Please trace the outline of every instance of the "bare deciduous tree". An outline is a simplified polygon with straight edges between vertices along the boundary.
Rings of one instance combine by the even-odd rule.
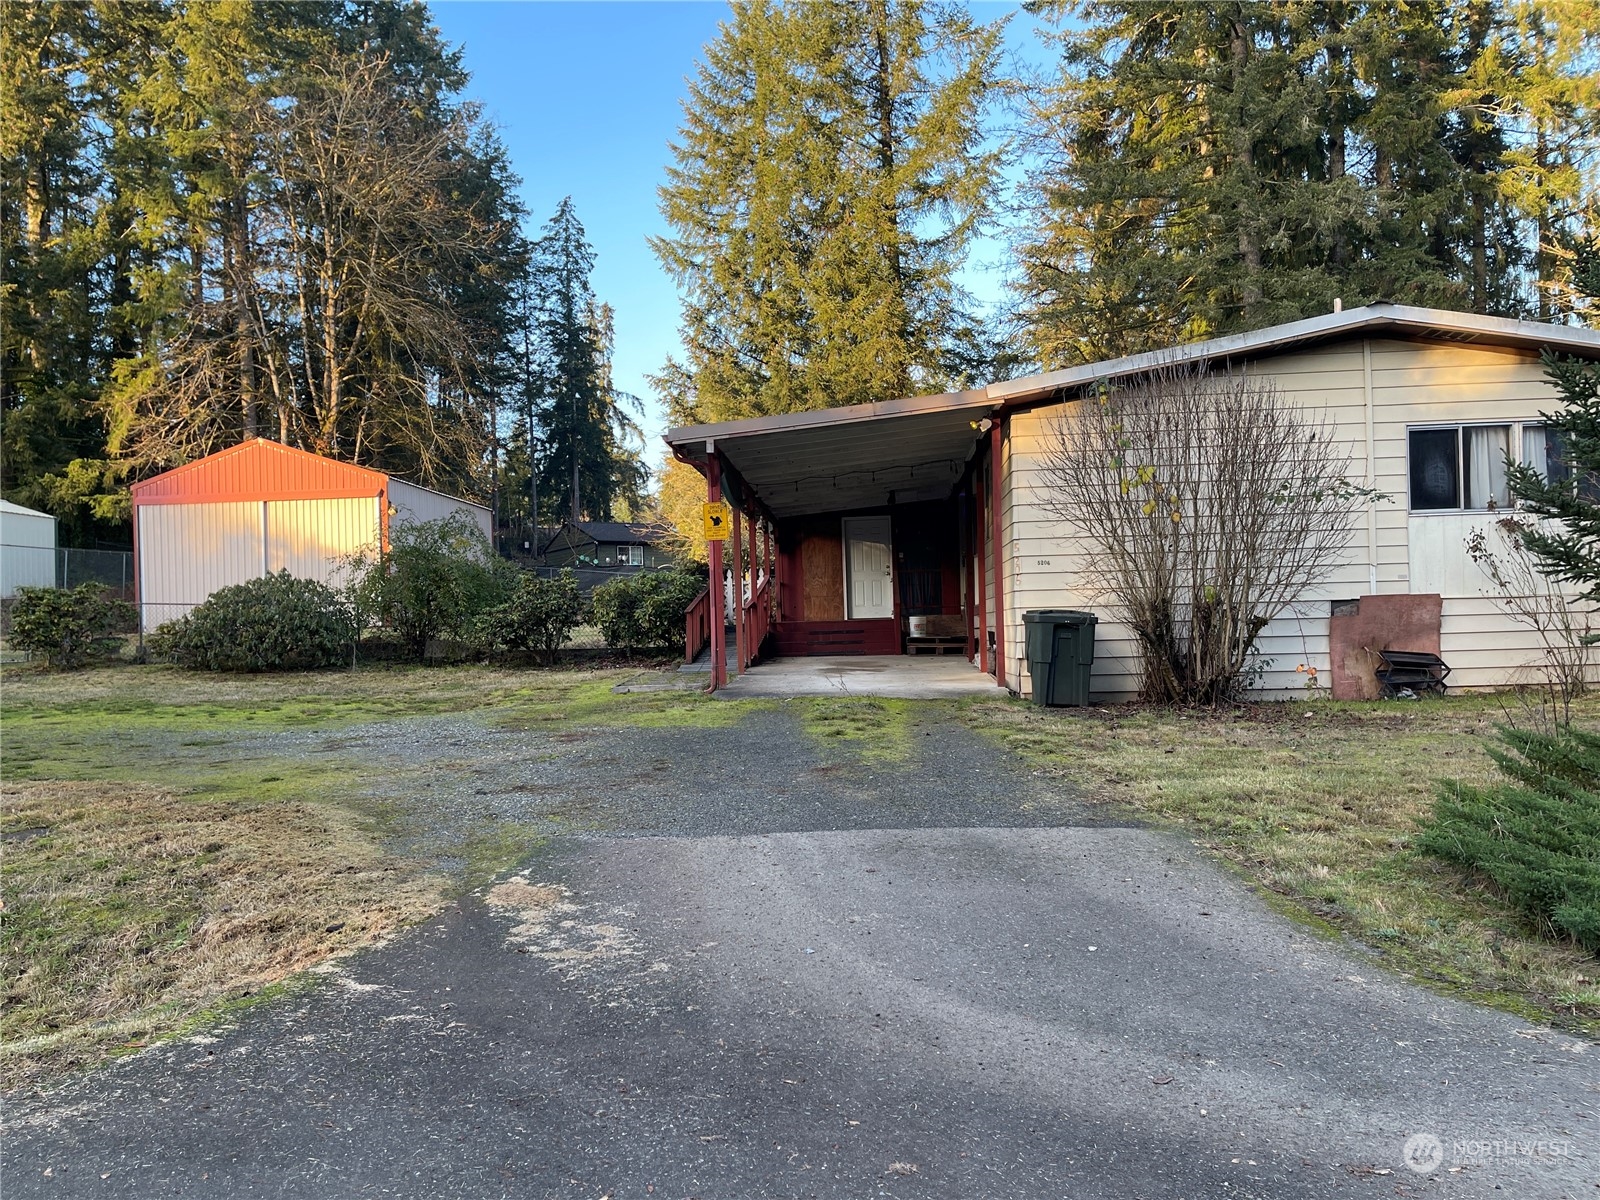
[[[459,487],[484,472],[498,330],[489,326],[497,310],[480,295],[502,284],[515,256],[507,248],[521,236],[497,199],[480,115],[471,105],[435,113],[417,111],[394,86],[388,58],[351,56],[309,69],[294,96],[279,103],[257,103],[243,116],[260,168],[253,173],[247,220],[233,223],[242,232],[195,259],[191,293],[146,356],[124,368],[110,406],[112,450],[137,469],[171,465],[224,446],[257,429],[312,451],[399,470],[430,485]]]
[[[1041,505],[1086,539],[1086,582],[1108,598],[1137,636],[1143,660],[1142,698],[1156,702],[1217,703],[1242,689],[1262,629],[1287,606],[1327,578],[1351,539],[1353,512],[1378,494],[1349,481],[1351,458],[1336,440],[1330,416],[1285,404],[1269,381],[1251,376],[1169,367],[1105,388],[1097,395],[1069,404],[1050,430],[1039,494]]]
[[[1468,557],[1483,571],[1493,588],[1486,590],[1514,621],[1534,631],[1540,641],[1542,656],[1539,671],[1558,724],[1569,725],[1572,701],[1588,690],[1593,658],[1594,612],[1574,608],[1574,598],[1567,593],[1560,581],[1543,574],[1541,559],[1526,545],[1525,534],[1539,526],[1532,517],[1511,512],[1495,519],[1490,527],[1475,529],[1464,542]]]

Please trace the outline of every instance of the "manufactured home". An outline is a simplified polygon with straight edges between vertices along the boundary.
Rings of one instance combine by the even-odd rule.
[[[462,512],[489,537],[493,528],[487,507],[411,484],[380,472],[320,456],[262,438],[256,438],[132,485],[135,575],[142,629],[147,631],[181,616],[221,588],[285,570],[294,576],[336,585],[342,582],[345,558],[386,544],[393,523],[420,523]]]
[[[919,649],[932,629],[955,633],[975,666],[1015,692],[1029,689],[1023,613],[1036,609],[1088,609],[1100,616],[1091,686],[1096,699],[1128,699],[1139,691],[1141,664],[1130,630],[1084,571],[1092,546],[1045,503],[1045,463],[1053,428],[1107,383],[1177,366],[1248,372],[1270,384],[1284,401],[1328,416],[1356,483],[1375,493],[1354,516],[1342,562],[1262,631],[1256,687],[1268,696],[1301,693],[1311,668],[1352,695],[1351,652],[1388,648],[1436,652],[1451,666],[1450,686],[1491,687],[1528,682],[1542,652],[1537,634],[1514,620],[1466,549],[1467,538],[1510,505],[1501,467],[1505,454],[1547,470],[1555,448],[1540,416],[1559,402],[1539,360],[1544,350],[1600,361],[1598,331],[1380,303],[1251,332],[999,383],[968,391],[669,430],[671,452],[706,475],[708,499],[733,506],[732,534],[717,554],[745,581],[733,638],[738,669],[771,655],[901,654]],[[704,608],[691,612],[687,650],[721,638]]]

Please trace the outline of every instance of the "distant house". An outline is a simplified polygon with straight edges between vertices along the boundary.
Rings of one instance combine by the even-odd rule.
[[[564,523],[545,541],[541,555],[544,565],[556,567],[612,568],[624,571],[661,568],[673,565],[674,558],[665,545],[667,532],[663,527],[646,523],[578,521]]]

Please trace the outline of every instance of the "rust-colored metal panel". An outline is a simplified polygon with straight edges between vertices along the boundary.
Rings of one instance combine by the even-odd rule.
[[[259,437],[133,485],[131,492],[135,506],[180,503],[329,499],[379,495],[387,486],[386,474],[329,459]]]
[[[1329,620],[1330,655],[1332,671],[1331,689],[1334,700],[1377,699],[1381,693],[1374,673],[1378,651],[1386,649],[1440,653],[1441,641],[1442,596],[1435,594],[1381,594],[1361,596],[1355,604],[1334,613]]]

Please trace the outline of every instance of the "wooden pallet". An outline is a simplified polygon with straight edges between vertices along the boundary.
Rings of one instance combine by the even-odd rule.
[[[928,637],[924,638],[908,638],[906,642],[906,655],[938,654],[966,654],[967,639],[963,637]]]

